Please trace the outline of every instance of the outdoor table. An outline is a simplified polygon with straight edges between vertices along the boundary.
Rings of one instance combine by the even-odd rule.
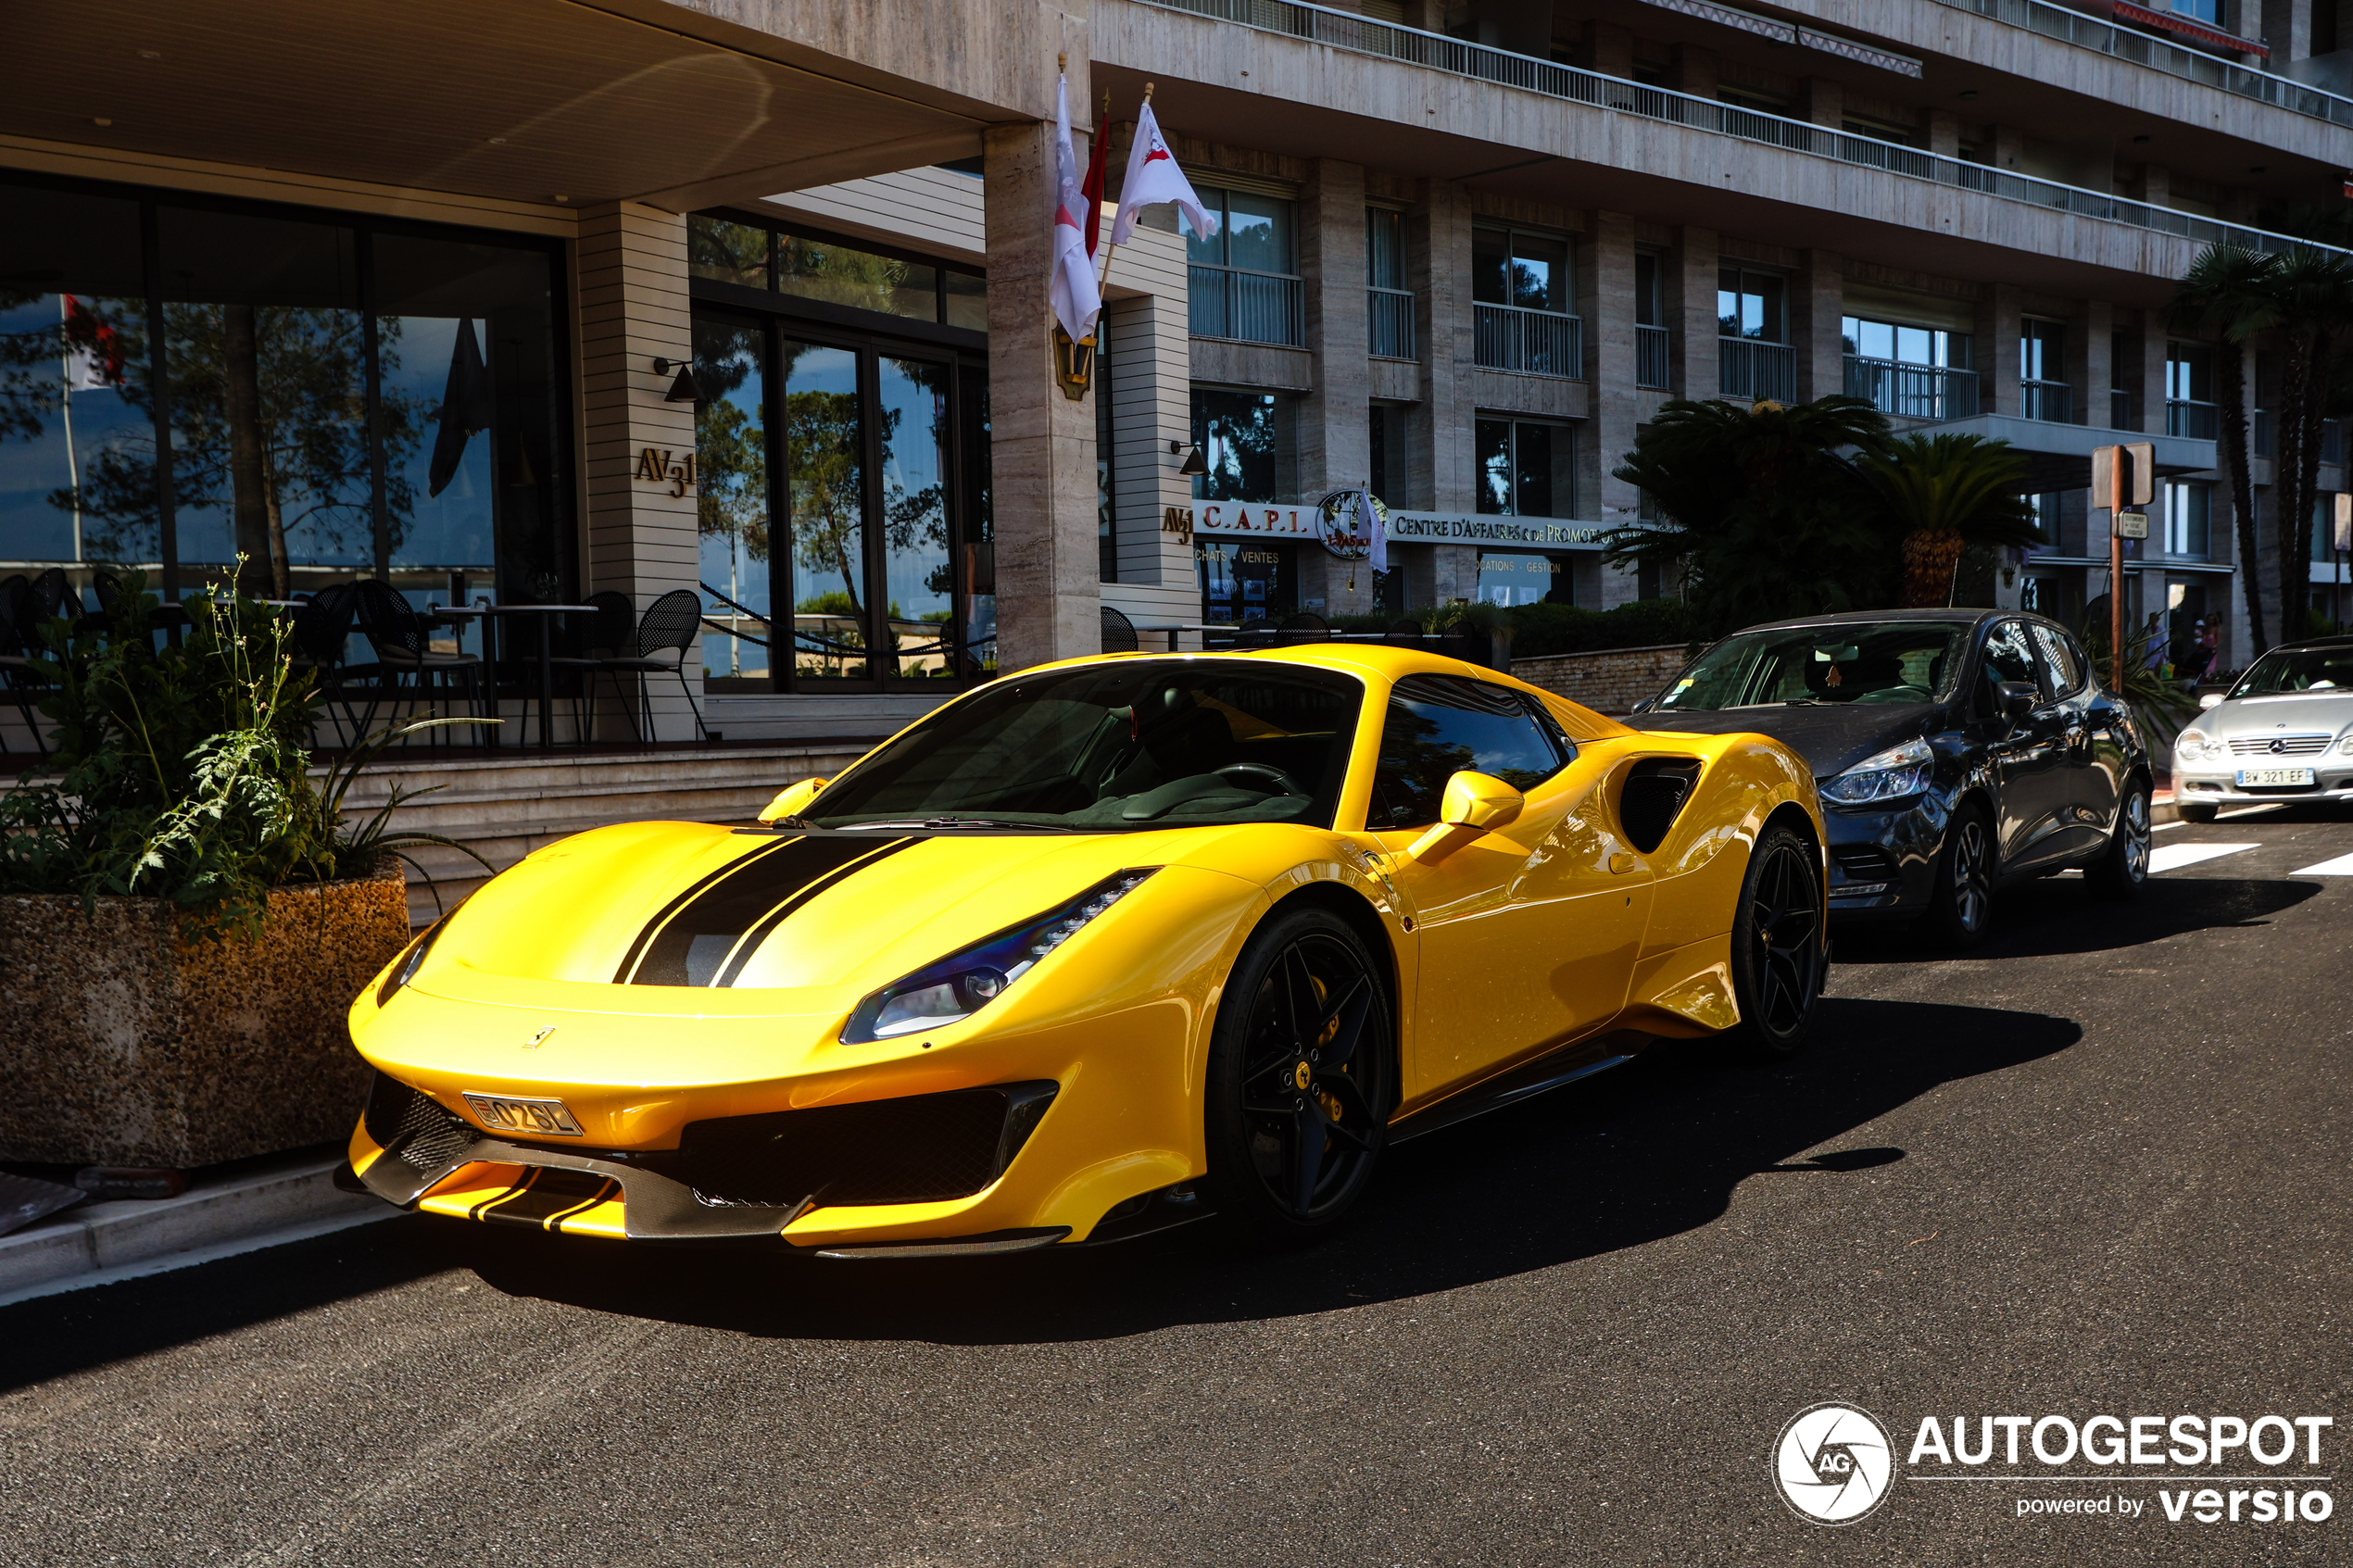
[[[1178,652],[1178,633],[1185,632],[1236,631],[1239,629],[1238,624],[1200,623],[1196,624],[1177,624],[1138,627],[1138,632],[1166,633],[1168,636],[1168,652]]]
[[[598,607],[588,605],[513,603],[508,604],[444,607],[437,614],[445,617],[484,618],[484,662],[487,667],[494,703],[496,699],[496,666],[488,633],[492,619],[515,616],[535,616],[538,618],[536,647],[542,750],[552,750],[552,616],[563,613],[596,613]]]

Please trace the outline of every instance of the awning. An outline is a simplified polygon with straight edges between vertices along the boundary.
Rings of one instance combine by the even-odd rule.
[[[1924,427],[1924,434],[1969,433],[2004,441],[2028,462],[2028,489],[2034,494],[2089,488],[2093,450],[2103,445],[2145,442],[2154,445],[2155,475],[2161,477],[2217,470],[2221,461],[2216,441],[2145,433],[2022,419],[2013,416],[1988,414]]]
[[[2271,52],[2263,44],[2211,28],[2174,13],[2156,11],[2124,0],[2114,0],[2113,14],[2116,20],[2168,31],[2212,47],[2269,60]]]

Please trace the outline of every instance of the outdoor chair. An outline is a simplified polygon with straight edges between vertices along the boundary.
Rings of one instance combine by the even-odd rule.
[[[482,666],[477,655],[440,653],[431,649],[429,624],[396,589],[378,579],[365,578],[352,583],[359,624],[373,648],[383,673],[377,694],[371,697],[361,729],[372,728],[378,697],[387,699],[396,707],[403,677],[413,683],[413,690],[429,703],[436,677],[445,688],[461,681],[469,697],[479,712]]]
[[[295,669],[314,671],[317,688],[327,704],[340,703],[344,719],[335,721],[330,708],[330,721],[335,724],[338,745],[350,745],[343,737],[347,723],[354,742],[361,732],[350,701],[349,687],[352,676],[381,674],[382,666],[347,666],[344,660],[358,608],[357,584],[339,583],[318,591],[296,611],[293,621],[291,663]]]
[[[1127,616],[1114,608],[1106,605],[1100,607],[1101,623],[1101,651],[1105,654],[1138,652],[1140,647],[1137,629]]]
[[[1409,619],[1401,619],[1393,621],[1384,636],[1384,641],[1396,645],[1417,647],[1421,646],[1423,642],[1423,629],[1418,622]]]
[[[38,600],[29,579],[19,572],[0,582],[0,680],[23,720],[41,756],[47,756],[40,716],[34,705],[35,696],[48,689],[48,682],[30,664],[31,656],[44,652],[34,628],[41,619]]]
[[[617,661],[635,655],[638,621],[628,595],[607,589],[588,596],[583,602],[595,608],[589,615],[568,615],[558,634],[563,650],[550,660],[554,669],[575,675],[574,698],[575,735],[593,742],[596,712],[596,678],[600,672],[611,676],[615,696],[636,739],[642,740],[637,716],[623,690]]]
[[[102,616],[110,614],[123,596],[123,584],[115,573],[103,568],[94,569],[92,584],[97,602],[98,611]]]
[[[633,655],[596,660],[597,669],[615,674],[635,673],[638,678],[639,712],[644,721],[637,734],[649,742],[655,734],[649,692],[649,676],[667,672],[675,675],[694,714],[698,740],[709,734],[685,671],[685,659],[702,621],[701,599],[691,590],[678,589],[659,596],[647,609],[636,626]]]
[[[69,603],[72,603],[76,614],[80,613],[82,607],[79,594],[75,592],[66,572],[60,568],[53,567],[44,571],[31,580],[31,585],[43,620],[53,619],[65,614]]]
[[[1302,610],[1288,617],[1279,623],[1280,641],[1289,644],[1332,640],[1332,633],[1327,621],[1322,616]]]

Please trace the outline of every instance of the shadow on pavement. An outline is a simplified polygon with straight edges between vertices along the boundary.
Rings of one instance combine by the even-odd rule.
[[[1281,1317],[1427,1294],[1639,1246],[1705,1225],[1724,1212],[1733,1187],[1753,1173],[1830,1184],[1904,1158],[1906,1151],[1873,1146],[1799,1157],[1948,1082],[2014,1067],[2069,1048],[2082,1030],[2060,1017],[1972,1007],[1830,997],[1809,1048],[1792,1063],[1751,1065],[1718,1041],[1663,1043],[1619,1071],[1391,1149],[1361,1210],[1342,1235],[1304,1253],[1272,1255],[1245,1248],[1214,1222],[1110,1247],[967,1261],[828,1263],[739,1247],[654,1249],[415,1216],[170,1275],[22,1304],[0,1315],[11,1345],[0,1387],[21,1386],[449,1270],[465,1269],[509,1295],[765,1337],[981,1344],[1053,1342],[1127,1336],[1176,1324]]]
[[[2128,948],[2202,931],[2259,927],[2323,891],[2315,882],[2212,876],[2162,876],[2149,880],[2139,899],[2106,901],[2075,878],[2045,878],[2005,888],[1996,896],[1991,933],[1979,947],[1957,954],[1936,951],[1900,928],[1861,926],[1833,930],[1837,965],[1918,962],[1925,959],[1980,960],[2079,954]]]

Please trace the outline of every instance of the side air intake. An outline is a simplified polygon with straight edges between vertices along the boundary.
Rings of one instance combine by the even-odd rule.
[[[1621,786],[1617,813],[1629,841],[1636,850],[1646,855],[1655,850],[1663,842],[1693,790],[1702,766],[1695,759],[1647,758],[1631,764]]]

